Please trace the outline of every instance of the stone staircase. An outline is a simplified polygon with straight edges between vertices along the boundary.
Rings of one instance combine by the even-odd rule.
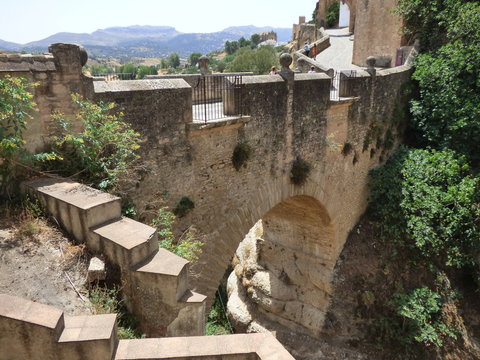
[[[196,336],[169,338],[158,338],[127,340],[119,340],[117,335],[116,314],[76,316],[66,316],[60,309],[5,294],[0,294],[0,360],[122,360],[188,360],[209,359],[238,360],[295,360],[275,338],[271,333],[245,334],[201,337]]]
[[[159,249],[156,229],[128,218],[121,217],[121,198],[111,195],[78,183],[63,179],[44,178],[23,183],[27,192],[37,197],[47,210],[78,242],[85,243],[90,251],[104,256],[112,263],[118,266],[121,271],[123,290],[129,310],[139,318],[141,330],[149,336],[181,336],[202,335],[204,331],[206,297],[188,289],[188,261],[164,249]]]

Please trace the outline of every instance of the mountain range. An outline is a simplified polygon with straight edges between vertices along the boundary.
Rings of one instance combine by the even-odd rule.
[[[41,40],[30,42],[26,44],[19,44],[0,40],[0,49],[11,51],[25,51],[31,53],[39,53],[46,52],[51,43],[73,43],[83,45],[91,57],[166,57],[173,52],[177,53],[182,57],[186,57],[193,52],[198,52],[205,54],[215,50],[222,49],[226,41],[238,40],[242,36],[249,39],[252,34],[270,31],[276,31],[278,42],[289,42],[291,37],[291,28],[282,28],[247,26],[230,27],[218,32],[206,33],[181,33],[173,27],[165,26],[143,26],[135,25],[124,27],[113,27],[97,30],[92,33],[76,33],[60,32]]]

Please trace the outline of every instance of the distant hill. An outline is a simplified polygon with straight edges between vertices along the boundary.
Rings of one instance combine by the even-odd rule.
[[[0,39],[0,49],[11,51],[20,51],[23,45],[10,42],[4,41]]]
[[[246,26],[230,27],[219,32],[207,33],[180,33],[175,28],[167,26],[141,26],[137,25],[125,27],[114,27],[97,30],[91,34],[85,33],[71,33],[63,32],[55,34],[44,39],[24,44],[17,44],[0,40],[0,49],[12,51],[18,51],[22,50],[35,53],[46,52],[50,44],[59,42],[80,44],[86,48],[90,56],[105,57],[165,57],[174,51],[182,57],[186,57],[193,52],[199,52],[205,54],[223,48],[225,42],[236,40],[243,36],[248,39],[252,34],[275,30],[280,42],[290,42],[291,29],[266,27]]]

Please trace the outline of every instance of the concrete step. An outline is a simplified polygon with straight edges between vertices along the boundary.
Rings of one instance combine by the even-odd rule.
[[[26,191],[38,197],[42,203],[47,209],[78,242],[88,242],[89,230],[90,228],[121,217],[121,199],[117,197],[78,183],[65,179],[47,178],[43,178],[23,183],[23,185]]]
[[[105,314],[103,315],[65,316],[65,327],[58,341],[59,345],[59,351],[61,355],[59,358],[66,359],[74,358],[76,354],[84,354],[86,359],[97,360],[111,359],[115,352],[118,344],[117,335],[116,314]]]
[[[161,294],[161,298],[168,303],[175,304],[179,301],[188,289],[188,261],[162,248],[160,248],[156,254],[146,262],[135,267],[132,277],[139,287],[141,284],[149,284],[150,291],[157,291]]]
[[[93,234],[90,237],[90,245],[93,250],[104,254],[109,260],[125,269],[143,261],[158,250],[157,229],[128,218],[122,217],[121,219],[110,222],[91,229]]]

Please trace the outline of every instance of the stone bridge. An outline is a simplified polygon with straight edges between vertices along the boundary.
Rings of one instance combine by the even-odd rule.
[[[331,78],[325,74],[294,74],[244,77],[242,85],[244,117],[201,124],[192,122],[192,89],[183,79],[115,81],[95,81],[81,74],[82,56],[78,46],[57,44],[50,48],[55,56],[44,60],[50,67],[35,69],[35,60],[20,58],[15,60],[19,65],[16,71],[3,68],[3,73],[26,76],[41,82],[35,93],[41,111],[36,117],[29,137],[38,148],[50,140],[52,125],[47,114],[57,107],[69,112],[67,104],[69,91],[75,90],[96,101],[111,101],[118,104],[126,118],[144,138],[137,170],[122,180],[121,191],[135,203],[141,221],[149,222],[154,210],[165,204],[173,206],[182,196],[188,196],[195,204],[194,209],[178,220],[176,231],[180,232],[193,225],[204,237],[203,251],[199,260],[190,267],[190,287],[207,296],[210,303],[240,243],[255,223],[263,219],[263,244],[260,250],[261,268],[271,279],[272,286],[287,288],[289,296],[276,295],[276,289],[264,289],[246,284],[263,297],[264,313],[276,321],[318,337],[328,305],[333,269],[348,235],[366,208],[368,193],[368,171],[385,161],[400,139],[404,124],[405,85],[409,80],[410,68],[405,66],[375,72],[357,71],[357,77],[349,80],[349,97],[330,101]],[[239,144],[247,145],[250,155],[238,171],[232,164],[232,154]],[[299,184],[292,183],[292,167],[295,163],[309,168],[305,181]]]

